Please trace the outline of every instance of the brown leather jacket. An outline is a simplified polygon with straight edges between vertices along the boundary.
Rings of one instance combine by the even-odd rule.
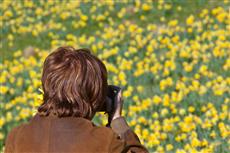
[[[148,152],[144,146],[142,146],[137,136],[129,127],[127,123],[123,117],[118,118],[112,121],[111,128],[105,127],[98,127],[94,125],[91,121],[83,118],[77,117],[69,117],[59,118],[55,116],[42,117],[37,114],[27,123],[24,123],[19,126],[12,129],[8,135],[6,140],[5,147],[5,153],[71,153],[115,153],[128,152],[135,153],[144,152],[144,153]]]

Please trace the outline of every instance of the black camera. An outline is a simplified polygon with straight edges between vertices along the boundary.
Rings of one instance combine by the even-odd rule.
[[[99,109],[98,112],[112,112],[110,111],[114,110],[114,106],[115,100],[117,94],[121,89],[120,87],[113,85],[108,85],[108,92],[105,100],[103,104]]]

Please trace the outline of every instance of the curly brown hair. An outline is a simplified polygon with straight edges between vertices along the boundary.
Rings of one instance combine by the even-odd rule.
[[[43,116],[47,116],[51,113],[60,117],[74,116],[77,117],[83,117],[88,119],[92,117],[95,113],[98,108],[103,105],[107,94],[108,85],[107,80],[107,71],[105,66],[102,61],[92,54],[90,50],[84,48],[75,50],[73,47],[65,46],[67,47],[59,47],[46,58],[43,66],[42,81],[42,87],[44,92],[43,99],[43,103],[39,106],[38,110],[38,114]]]

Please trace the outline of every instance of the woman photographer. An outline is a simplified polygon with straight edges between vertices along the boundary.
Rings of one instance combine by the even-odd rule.
[[[129,127],[124,117],[121,116],[123,102],[122,97],[122,92],[118,87],[107,84],[107,71],[105,65],[95,56],[91,54],[89,50],[85,49],[80,49],[76,50],[71,47],[60,47],[49,55],[44,62],[42,77],[42,86],[44,93],[43,98],[43,102],[39,108],[37,113],[30,121],[12,129],[8,135],[6,140],[5,153],[46,153],[50,152],[57,153],[107,153],[130,152],[135,153],[144,152],[148,152],[144,146],[140,142],[136,134]],[[98,127],[91,121],[97,111],[104,111],[109,114],[107,127]]]

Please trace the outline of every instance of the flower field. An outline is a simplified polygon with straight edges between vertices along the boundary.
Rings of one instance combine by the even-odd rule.
[[[36,113],[36,109],[42,102],[41,78],[42,66],[44,60],[48,54],[59,46],[68,45],[78,48],[88,48],[104,62],[107,68],[109,77],[108,83],[123,87],[124,108],[123,113],[132,129],[136,132],[143,144],[148,148],[149,152],[166,153],[230,153],[230,41],[230,2],[226,0],[221,1],[209,0],[189,0],[185,1],[175,0],[143,1],[108,1],[102,0],[92,1],[62,0],[37,1],[25,0],[18,1],[2,0],[0,7],[0,26],[1,30],[0,61],[0,153],[4,150],[4,141],[9,131],[14,127],[28,121]],[[98,125],[106,125],[107,117],[102,113],[97,113],[94,122]]]

